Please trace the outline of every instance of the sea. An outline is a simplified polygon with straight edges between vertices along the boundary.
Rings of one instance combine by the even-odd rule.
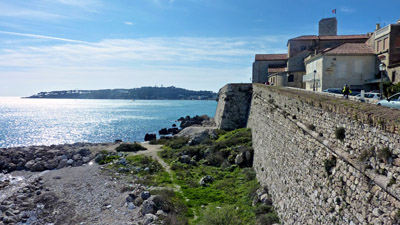
[[[214,118],[217,101],[189,100],[99,100],[77,99],[37,99],[6,97],[0,97],[0,148],[23,146],[61,144],[81,142],[99,143],[108,142],[113,142],[118,139],[126,142],[143,141],[146,133],[157,133],[162,128],[171,128],[173,124],[180,125],[176,120],[184,116],[207,115]]]

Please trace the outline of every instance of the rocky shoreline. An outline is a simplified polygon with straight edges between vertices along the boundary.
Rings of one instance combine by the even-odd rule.
[[[133,180],[117,179],[119,174],[93,162],[100,151],[114,152],[121,143],[103,143],[99,144],[85,143],[76,143],[61,145],[20,147],[0,149],[0,161],[1,165],[0,182],[0,224],[90,224],[150,224],[160,216],[166,216],[165,212],[157,208],[153,200],[157,197],[149,194],[149,187],[144,186],[137,182],[137,177],[132,176]]]

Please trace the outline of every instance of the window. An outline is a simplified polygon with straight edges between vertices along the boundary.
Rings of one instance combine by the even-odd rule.
[[[306,50],[306,46],[301,46],[301,49],[299,50],[303,51]]]
[[[382,40],[381,40],[377,42],[377,52],[379,52],[384,49],[382,49],[383,42],[382,44]]]
[[[392,74],[392,80],[390,81],[395,82],[396,80],[396,71],[393,71]]]
[[[389,48],[389,38],[385,38],[383,44],[383,50],[385,50]]]
[[[294,82],[294,75],[292,74],[291,73],[288,77],[288,82]]]

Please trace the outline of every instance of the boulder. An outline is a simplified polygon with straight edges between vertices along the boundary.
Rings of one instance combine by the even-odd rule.
[[[130,202],[127,204],[127,208],[131,210],[135,209],[137,207],[131,202]]]
[[[29,160],[31,161],[28,161],[25,165],[26,168],[30,170],[33,165],[34,165],[35,161],[33,160]]]
[[[250,151],[246,151],[245,153],[245,157],[246,161],[250,161],[251,159],[251,152]]]
[[[45,168],[50,170],[53,169],[57,168],[58,164],[59,164],[57,159],[50,159],[52,160],[48,160],[46,163],[45,161],[43,166],[45,167]]]
[[[84,156],[86,157],[82,157],[82,159],[83,163],[87,163],[91,160],[90,157]]]
[[[207,186],[208,183],[213,183],[214,179],[212,176],[207,175],[207,176],[204,177],[200,179],[199,184],[202,186]]]
[[[154,214],[157,210],[156,206],[154,202],[150,200],[145,200],[143,203],[142,210],[141,210],[143,215],[150,214],[148,213]]]
[[[72,159],[68,159],[67,162],[68,165],[72,165],[74,162],[74,160]]]
[[[179,129],[177,128],[169,128],[168,131],[168,133],[174,135],[178,133],[179,133]]]
[[[129,202],[133,202],[135,198],[130,195],[129,195],[126,197],[126,201]]]
[[[190,146],[197,145],[199,144],[208,138],[209,138],[209,134],[208,131],[204,131],[200,133],[190,139],[188,143]]]
[[[179,157],[179,161],[182,163],[189,164],[191,160],[191,157],[188,155],[183,155]]]
[[[143,203],[143,199],[140,197],[139,197],[134,200],[134,204],[137,206],[139,206]]]
[[[169,134],[167,128],[161,128],[163,129],[159,130],[159,134],[162,135],[168,135]]]
[[[82,156],[83,157],[88,156],[92,153],[91,152],[89,149],[84,148],[82,149],[81,149],[76,153]]]
[[[83,157],[79,154],[76,154],[71,158],[76,161],[77,160],[83,159],[81,158]]]
[[[146,214],[144,217],[143,221],[143,225],[147,225],[151,224],[159,218],[155,215],[153,214]]]
[[[242,154],[238,154],[235,159],[235,164],[239,165],[243,163],[244,161],[243,154],[241,153]]]
[[[398,166],[396,167],[400,167],[400,158],[395,158],[393,161],[393,165]]]
[[[152,134],[146,133],[144,139],[144,141],[149,141],[157,139],[156,138],[156,134]]]
[[[148,200],[146,199],[150,198],[151,195],[149,191],[143,191],[141,194],[141,198],[144,200]]]
[[[60,169],[65,167],[65,165],[66,167],[68,163],[66,162],[69,160],[65,159],[62,159],[58,164],[57,169]]]
[[[41,162],[36,162],[32,165],[31,170],[33,172],[37,172],[44,171],[45,169]]]

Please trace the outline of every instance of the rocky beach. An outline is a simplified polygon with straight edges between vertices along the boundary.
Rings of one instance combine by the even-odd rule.
[[[70,145],[38,146],[1,149],[1,160],[3,173],[0,174],[1,183],[0,208],[0,224],[139,224],[149,224],[157,219],[157,215],[165,214],[162,210],[158,211],[152,202],[152,197],[148,191],[149,187],[144,186],[136,182],[134,176],[132,180],[118,179],[118,174],[102,166],[95,163],[95,157],[101,151],[113,152],[120,143],[105,143],[99,144],[77,143]],[[152,154],[160,150],[160,146],[144,143],[147,149],[146,154]]]

